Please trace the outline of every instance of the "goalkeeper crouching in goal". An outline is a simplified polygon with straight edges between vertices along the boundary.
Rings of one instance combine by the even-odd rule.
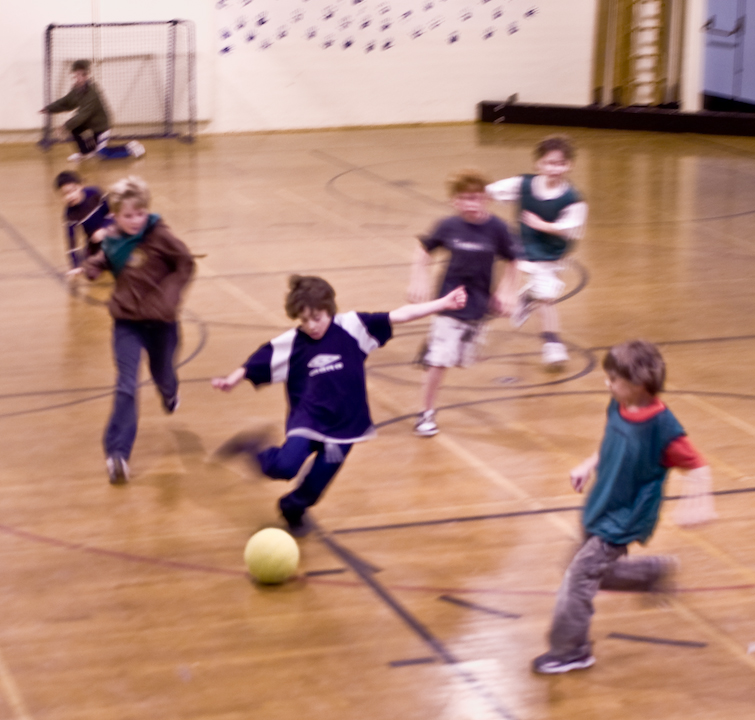
[[[78,161],[94,157],[106,159],[117,159],[142,156],[145,152],[143,145],[135,140],[129,142],[125,145],[108,147],[110,135],[110,120],[105,105],[99,91],[90,76],[91,64],[89,60],[80,59],[73,62],[71,68],[74,84],[66,95],[43,108],[40,113],[55,113],[77,111],[59,130],[64,139],[70,133],[79,151],[69,156],[68,161]]]

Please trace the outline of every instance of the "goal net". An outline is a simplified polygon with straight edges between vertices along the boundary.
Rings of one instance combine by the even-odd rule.
[[[195,44],[193,23],[182,19],[162,22],[108,23],[63,25],[48,25],[45,35],[44,105],[67,94],[72,85],[71,66],[76,59],[89,59],[92,64],[91,75],[98,87],[110,114],[113,138],[177,137],[192,140],[196,131]],[[66,113],[47,115],[41,144],[46,146],[54,142],[53,131],[70,116]]]

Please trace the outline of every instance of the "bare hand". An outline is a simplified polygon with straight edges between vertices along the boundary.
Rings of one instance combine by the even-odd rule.
[[[107,235],[107,228],[100,228],[92,234],[91,239],[90,237],[91,242],[96,243],[100,243],[104,240]]]
[[[516,307],[516,294],[512,293],[508,293],[506,294],[495,294],[491,297],[490,304],[490,310],[495,314],[501,316],[510,317]]]
[[[589,481],[594,471],[597,464],[597,455],[592,455],[570,471],[570,481],[573,488],[576,492],[582,492]]]
[[[465,307],[467,300],[467,293],[464,286],[460,285],[449,293],[443,298],[445,309],[452,310],[461,309]]]
[[[228,378],[225,377],[221,378],[214,378],[210,381],[213,388],[221,390],[225,392],[229,392],[235,387],[235,383],[229,382]]]
[[[540,231],[547,231],[550,225],[536,214],[530,211],[525,210],[520,213],[520,220],[523,224]]]

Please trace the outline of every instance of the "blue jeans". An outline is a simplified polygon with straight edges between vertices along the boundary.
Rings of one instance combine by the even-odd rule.
[[[316,503],[323,492],[339,470],[352,446],[348,444],[338,444],[343,458],[335,462],[327,461],[324,443],[297,436],[287,438],[282,447],[270,447],[257,455],[262,472],[270,478],[290,480],[295,477],[306,460],[313,453],[317,453],[312,466],[299,486],[279,500],[279,507],[285,519],[292,525],[299,525],[305,510]]]
[[[113,409],[104,434],[104,448],[107,456],[119,455],[125,459],[130,457],[137,431],[137,413],[136,396],[139,366],[142,348],[148,353],[150,373],[164,401],[170,401],[177,393],[178,383],[173,364],[174,357],[178,343],[178,326],[177,322],[115,320],[113,331],[113,348],[117,371],[117,377]]]

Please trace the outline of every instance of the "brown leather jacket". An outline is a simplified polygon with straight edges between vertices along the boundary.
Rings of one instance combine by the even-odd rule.
[[[144,239],[132,252],[124,268],[116,277],[115,286],[108,307],[113,318],[127,320],[156,320],[166,322],[176,321],[181,298],[181,293],[193,274],[195,263],[186,245],[174,236],[161,219],[146,233]],[[111,269],[105,252],[101,251],[83,262],[84,273],[91,280],[95,280],[104,270]]]

